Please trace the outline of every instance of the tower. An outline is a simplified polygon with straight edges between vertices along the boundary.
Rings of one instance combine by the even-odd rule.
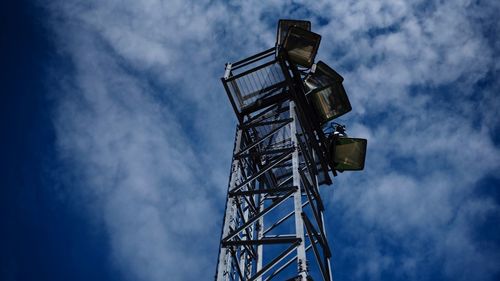
[[[215,281],[244,280],[323,280],[332,281],[331,259],[332,255],[326,234],[323,215],[324,205],[320,195],[319,186],[332,184],[332,176],[338,171],[363,169],[367,140],[349,138],[345,135],[344,126],[330,121],[352,109],[342,84],[343,79],[339,74],[322,62],[313,63],[322,37],[312,32],[310,21],[279,20],[276,46],[234,63],[227,63],[222,82],[239,122],[236,130],[232,162]]]

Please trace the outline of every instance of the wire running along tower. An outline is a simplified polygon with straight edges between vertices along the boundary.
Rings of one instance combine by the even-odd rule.
[[[313,63],[322,37],[312,32],[310,22],[298,20],[279,20],[276,46],[234,63],[227,63],[222,82],[239,122],[236,132],[229,184],[215,279],[219,281],[308,280],[332,281],[331,259],[332,255],[326,234],[323,214],[325,209],[320,195],[319,186],[332,184],[331,175],[336,176],[338,171],[363,170],[366,148],[366,139],[347,138],[343,125],[330,121],[350,111],[351,107],[342,84],[344,78],[323,62]]]

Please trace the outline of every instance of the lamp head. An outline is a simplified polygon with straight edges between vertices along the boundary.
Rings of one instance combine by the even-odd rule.
[[[296,27],[309,31],[311,30],[311,23],[310,21],[300,20],[280,19],[278,23],[277,36],[276,41],[276,45],[282,45],[284,42],[287,34],[290,27]]]
[[[320,122],[323,124],[344,114],[352,110],[352,108],[342,83],[344,79],[340,74],[321,61],[319,61],[316,65],[314,72],[310,74],[305,78],[304,83],[308,100],[315,109],[320,118]]]
[[[315,57],[319,48],[319,45],[321,40],[321,36],[315,33],[301,28],[296,26],[291,26],[288,31],[283,44],[283,48],[287,51],[288,59],[293,63],[304,67],[309,68],[313,65]]]
[[[363,170],[365,162],[367,145],[367,140],[359,138],[351,138],[345,137],[333,136],[330,143],[329,148],[328,155],[330,162],[334,166],[335,170],[341,171],[350,171]]]

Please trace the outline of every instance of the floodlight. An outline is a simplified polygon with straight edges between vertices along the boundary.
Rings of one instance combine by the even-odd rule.
[[[285,40],[285,38],[290,27],[295,27],[302,28],[302,29],[310,31],[311,29],[311,23],[310,21],[298,20],[292,20],[280,19],[278,23],[277,36],[276,41],[276,45],[282,45]]]
[[[348,112],[352,109],[345,90],[342,84],[343,77],[327,65],[320,60],[316,65],[315,71],[304,79],[304,83],[307,93],[306,93],[308,100],[315,109],[320,118],[320,122],[323,124]]]
[[[283,44],[284,49],[287,51],[288,57],[291,62],[304,67],[309,68],[313,65],[315,56],[316,56],[319,46],[321,40],[321,36],[317,34],[307,30],[295,26],[291,26],[288,30],[285,40]]]
[[[367,144],[367,139],[353,138],[334,136],[329,148],[329,159],[333,164],[336,170],[340,171],[359,170],[363,170],[364,168]]]

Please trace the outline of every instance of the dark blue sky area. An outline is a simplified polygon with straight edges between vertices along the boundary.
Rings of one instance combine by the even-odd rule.
[[[1,140],[1,167],[0,212],[2,216],[0,229],[0,281],[27,280],[118,280],[116,272],[109,268],[108,245],[102,228],[90,225],[82,213],[76,210],[64,191],[67,187],[57,180],[61,167],[57,166],[56,152],[54,146],[55,136],[51,118],[53,107],[46,90],[50,83],[47,73],[50,68],[62,62],[61,58],[55,56],[55,50],[49,39],[50,35],[44,25],[44,11],[25,1],[10,1],[2,7],[0,14],[1,42],[1,108],[0,112]]]

